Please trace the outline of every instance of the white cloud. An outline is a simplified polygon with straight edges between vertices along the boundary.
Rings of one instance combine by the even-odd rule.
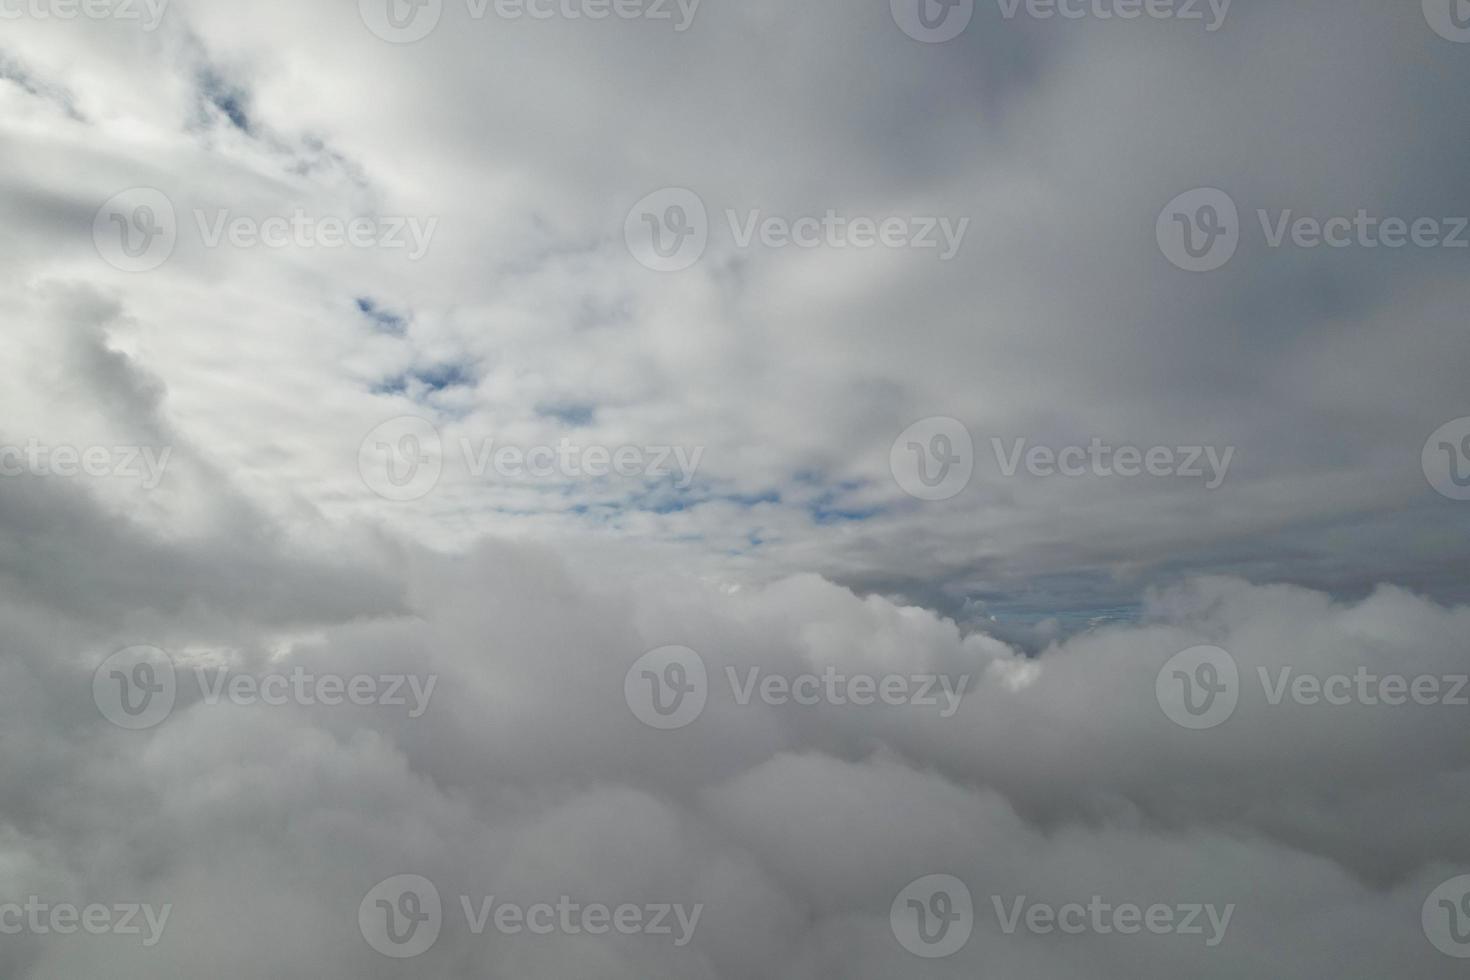
[[[1314,214],[1464,215],[1465,54],[1409,11],[1319,1],[1233,12],[1212,34],[1176,22],[1046,23],[979,4],[969,31],[941,46],[906,37],[883,4],[703,4],[688,32],[646,21],[474,20],[449,0],[439,29],[417,45],[388,45],[368,32],[355,5],[174,1],[156,32],[113,21],[8,20],[0,57],[5,353],[0,445],[167,449],[158,486],[117,476],[0,475],[0,929],[8,901],[171,904],[164,940],[23,933],[0,942],[0,975],[28,978],[195,976],[1033,977],[1443,976],[1450,965],[1420,924],[1425,898],[1470,865],[1462,707],[1270,703],[1260,675],[1454,677],[1466,672],[1463,520],[1420,472],[1423,441],[1464,408],[1464,277],[1452,251],[1268,250],[1247,236],[1226,268],[1201,276],[1171,267],[1154,238],[1159,208],[1192,186],[1226,188],[1248,224],[1260,207]],[[433,674],[438,687],[422,718],[378,707],[210,704],[185,682],[169,719],[142,733],[113,728],[92,703],[92,670],[114,651],[141,643],[251,675],[302,667],[321,675]],[[459,897],[703,906],[687,947],[650,935],[472,935]],[[1094,436],[1117,445],[1234,447],[1228,478],[1216,491],[1184,478],[1004,477],[990,441],[1085,447]],[[961,251],[737,247],[725,211],[971,219]],[[1005,934],[992,901],[1086,902],[1095,894],[1116,902],[1234,904],[1228,935],[1213,948],[1189,936]],[[700,449],[694,482],[476,475],[455,448],[496,444]],[[902,705],[738,703],[725,678],[757,674],[967,677],[952,714]],[[378,246],[247,248],[209,242],[198,222],[225,211],[257,223],[275,216],[437,222],[425,255]],[[354,918],[369,888],[402,873],[433,880],[451,917],[424,957],[401,962],[374,953]],[[695,190],[715,221],[704,258],[679,274],[645,270],[623,242],[632,204],[671,185]],[[915,958],[894,937],[889,907],[906,884],[933,873],[961,878],[976,898],[973,938],[949,960]],[[697,650],[712,681],[706,708],[687,728],[656,732],[624,704],[625,672],[642,653],[671,645]],[[973,481],[951,500],[920,503],[890,473],[893,441],[919,418],[961,419],[977,447]],[[437,486],[413,500],[384,500],[359,470],[366,434],[405,414],[427,418],[446,452]],[[1197,732],[1172,723],[1157,699],[1160,667],[1201,644],[1229,652],[1242,683],[1229,721]],[[126,272],[93,239],[99,206],[140,185],[161,190],[178,219],[172,255],[156,271]]]

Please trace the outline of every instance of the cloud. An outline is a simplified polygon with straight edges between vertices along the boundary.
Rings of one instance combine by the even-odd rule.
[[[1301,673],[1463,674],[1467,608],[1450,609],[1391,587],[1349,605],[1309,590],[1205,578],[1151,595],[1140,623],[1104,627],[1027,657],[925,610],[858,595],[811,575],[738,591],[667,574],[635,584],[537,546],[485,542],[458,559],[417,550],[391,574],[412,607],[293,630],[245,596],[159,641],[176,661],[182,695],[166,721],[139,733],[114,728],[90,704],[92,668],[117,647],[148,640],[92,618],[6,604],[5,738],[7,898],[171,904],[161,943],[148,949],[129,937],[24,936],[2,954],[8,975],[34,977],[212,972],[227,977],[306,970],[323,977],[597,970],[608,976],[955,976],[994,971],[1065,976],[1237,975],[1269,964],[1277,976],[1319,976],[1350,959],[1363,975],[1442,976],[1444,960],[1420,931],[1419,907],[1433,888],[1470,862],[1460,822],[1470,790],[1456,707],[1273,704],[1243,684],[1237,713],[1218,729],[1191,732],[1172,724],[1156,699],[1155,676],[1174,653],[1205,643],[1228,649],[1246,678],[1259,666],[1289,665]],[[975,681],[953,717],[904,705],[740,703],[724,680],[726,667],[778,675],[970,673]],[[1188,936],[1046,935],[1004,930],[994,904],[1087,902],[1096,894],[1114,903],[1234,906],[1218,946]],[[679,948],[659,935],[475,934],[462,907],[493,901],[701,906],[691,942]],[[438,686],[421,718],[385,705],[212,703],[190,687],[201,664],[248,676],[435,675]],[[686,729],[659,732],[641,725],[624,699],[623,674],[644,651],[671,642],[699,651],[711,673],[709,708]],[[423,958],[398,963],[374,953],[356,927],[357,903],[378,882],[400,873],[426,876],[445,900],[443,932]],[[917,960],[894,939],[888,906],[909,881],[938,872],[960,878],[975,895],[974,937],[950,960]]]
[[[0,465],[61,449],[101,450],[108,472],[69,477],[27,460],[0,487],[0,933],[11,901],[170,908],[161,940],[23,930],[0,941],[0,974],[31,980],[189,976],[975,977],[1444,977],[1430,894],[1470,869],[1470,764],[1453,687],[1467,670],[1466,510],[1425,481],[1424,440],[1466,411],[1463,254],[1450,248],[1272,247],[1264,220],[1464,216],[1468,61],[1416,8],[1334,0],[1232,8],[1218,31],[1177,19],[1045,20],[980,2],[968,30],[942,45],[917,41],[883,4],[701,4],[686,31],[654,19],[512,18],[447,0],[438,27],[414,45],[374,37],[359,5],[175,1],[153,30],[116,19],[8,18],[0,71],[6,377],[0,388]],[[656,932],[474,928],[478,910],[561,901],[700,912],[685,945]],[[1157,238],[1164,204],[1200,186],[1226,192],[1241,217],[1234,256],[1210,273],[1182,272]],[[703,256],[676,274],[643,267],[624,240],[635,202],[683,187],[709,216]],[[526,474],[476,466],[462,446],[666,451],[689,472]],[[1233,453],[1220,481],[1006,463],[1017,440],[1058,460],[1070,449]],[[937,874],[964,883],[976,914],[954,955],[929,959],[906,948],[904,889]],[[1231,912],[1201,934],[1006,926],[1093,901]],[[368,899],[401,874],[431,881],[442,902],[439,938],[418,957],[399,961],[373,948],[373,915],[422,909]],[[167,663],[171,708],[156,726],[118,727],[100,710],[98,690],[152,690]],[[675,695],[702,676],[704,704],[687,719],[629,702],[641,684]],[[956,494],[914,493],[913,462],[974,467]],[[744,241],[744,229],[798,227],[822,227],[822,247]],[[235,223],[313,228],[277,246],[225,233]],[[907,246],[920,231],[964,221],[956,253]],[[896,227],[902,244],[846,247],[863,224]],[[149,213],[106,213],[128,188],[152,188]],[[1169,693],[1186,681],[1225,717],[1192,713]],[[139,647],[161,650],[139,674],[108,659]],[[939,417],[948,441],[895,441]],[[370,684],[367,704],[328,691],[355,678]],[[1385,703],[1397,682],[1436,696]],[[299,677],[311,694],[264,700]]]
[[[37,114],[6,129],[17,167],[6,179],[37,248],[11,258],[18,275],[91,281],[120,292],[150,369],[175,391],[186,424],[230,472],[259,471],[262,499],[281,487],[340,518],[370,517],[451,548],[446,522],[491,534],[596,535],[674,550],[705,568],[742,554],[758,579],[813,570],[853,586],[960,611],[981,596],[1017,599],[1034,581],[1069,582],[1060,613],[1133,605],[1145,587],[1203,571],[1303,584],[1354,598],[1389,580],[1460,602],[1461,536],[1430,533],[1454,517],[1426,485],[1413,457],[1431,431],[1461,415],[1460,278],[1452,249],[1270,249],[1255,215],[1449,217],[1470,207],[1456,183],[1464,106],[1447,97],[1466,64],[1414,11],[1316,1],[1281,10],[1234,9],[1216,32],[1179,20],[1048,22],[978,4],[972,27],[947,45],[916,44],[879,8],[704,7],[685,33],[646,21],[507,20],[450,3],[439,28],[414,46],[385,45],[351,9],[251,10],[206,1],[173,5],[158,30],[20,20],[10,51],[90,122]],[[448,425],[449,438],[702,447],[705,494],[650,513],[594,484],[573,481],[533,494],[451,470],[422,508],[385,508],[335,465],[376,424],[416,411]],[[990,441],[1062,448],[1100,438],[1111,445],[1234,448],[1234,465],[1218,491],[1186,479],[1004,476]],[[948,263],[923,250],[737,247],[726,214],[792,220],[837,217],[972,219],[960,253]],[[207,247],[196,215],[264,220],[300,210],[313,217],[438,220],[430,250]],[[120,188],[159,186],[178,210],[180,244],[157,274],[117,278],[86,241],[86,218]],[[692,188],[711,213],[711,246],[701,263],[679,275],[648,276],[620,241],[628,207],[663,185]],[[1207,276],[1180,273],[1161,256],[1152,229],[1166,201],[1197,185],[1224,187],[1242,212],[1242,244],[1229,267]],[[976,477],[957,500],[916,507],[890,473],[890,445],[917,418],[957,417],[975,437]],[[277,379],[248,401],[271,420],[249,432],[195,406],[217,399],[233,374]],[[394,318],[369,340],[349,307],[361,296]],[[276,453],[279,432],[296,432],[313,465]],[[431,380],[473,364],[473,385]],[[225,365],[203,337],[234,337]],[[1241,58],[1265,50],[1261,69],[1240,78]],[[220,124],[198,132],[199,105],[210,105]],[[808,487],[845,499],[812,507]],[[1342,71],[1345,49],[1369,68]]]

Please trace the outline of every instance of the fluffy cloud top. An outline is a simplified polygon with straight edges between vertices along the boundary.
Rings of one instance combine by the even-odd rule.
[[[0,975],[35,980],[172,976],[746,978],[1012,977],[1447,977],[1470,915],[1458,877],[1470,872],[1465,503],[1435,491],[1424,440],[1465,408],[1464,279],[1455,247],[1303,247],[1293,218],[1431,218],[1450,228],[1470,207],[1464,184],[1470,62],[1447,7],[1322,0],[1226,7],[1216,30],[1180,17],[1035,17],[1032,4],[976,4],[966,31],[929,45],[904,3],[664,3],[672,18],[636,17],[504,16],[506,4],[386,2],[440,19],[416,44],[384,41],[384,4],[85,3],[109,16],[60,17],[63,0],[0,1],[0,112],[4,357],[0,414]],[[1239,248],[1213,272],[1183,272],[1158,237],[1163,206],[1200,187],[1222,189],[1238,209]],[[1221,479],[1041,473],[1025,450],[1115,446],[1214,449]],[[691,192],[709,219],[703,256],[679,272],[646,269],[627,241],[640,201],[669,187]],[[901,432],[943,417],[973,436],[973,474],[946,500],[904,485]],[[931,227],[954,248],[848,247],[828,236],[888,221]],[[558,903],[642,917],[597,932]],[[806,218],[823,244],[784,247],[779,229]],[[539,475],[528,447],[578,451]]]

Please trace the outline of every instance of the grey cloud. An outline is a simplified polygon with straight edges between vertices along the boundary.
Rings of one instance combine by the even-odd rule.
[[[398,47],[371,35],[354,5],[178,1],[156,34],[113,23],[6,22],[4,151],[6,383],[0,386],[0,441],[172,447],[159,486],[0,476],[0,901],[134,901],[174,907],[156,948],[118,936],[6,936],[0,974],[31,980],[98,976],[531,977],[1442,977],[1452,965],[1423,934],[1421,906],[1439,883],[1470,871],[1463,707],[1272,704],[1252,688],[1220,728],[1191,732],[1168,720],[1155,687],[1168,658],[1202,643],[1227,649],[1241,672],[1466,674],[1466,511],[1428,486],[1419,456],[1426,437],[1466,409],[1462,255],[1449,249],[1270,249],[1255,214],[1446,216],[1470,212],[1464,187],[1467,50],[1434,35],[1417,6],[1322,0],[1234,6],[1218,32],[1179,22],[1009,20],[989,1],[953,42],[925,45],[899,31],[886,4],[704,4],[686,33],[651,22],[474,21],[452,0],[431,37]],[[363,436],[398,415],[424,416],[443,442],[702,448],[692,487],[478,480],[450,465],[421,500],[385,501],[363,473]],[[285,671],[436,678],[422,717],[377,706],[214,704],[184,683],[169,718],[145,732],[113,727],[92,702],[93,671],[113,652],[138,643],[250,680]],[[674,644],[698,650],[710,675],[925,672],[973,678],[954,716],[890,706],[740,704],[721,688],[687,729],[654,731],[624,703],[626,671],[646,651]],[[414,263],[374,250],[235,249],[198,240],[193,213],[291,214],[389,215],[437,223],[433,250]],[[1084,445],[1095,436],[1117,444],[1235,448],[1219,489],[1188,481],[1004,476],[990,441]],[[721,219],[725,211],[971,220],[952,262],[919,250],[739,248]],[[459,900],[552,901],[702,903],[687,947],[649,936],[473,935]],[[1235,907],[1218,947],[1184,936],[1007,934],[992,905],[1092,898]],[[667,185],[695,190],[715,223],[703,260],[675,275],[642,269],[622,241],[632,203]],[[176,207],[181,240],[163,267],[140,275],[109,267],[90,236],[98,206],[137,185],[161,188]],[[906,497],[890,469],[890,446],[914,420],[942,414],[967,425],[979,454],[970,486],[944,503]],[[1243,241],[1227,266],[1203,275],[1175,269],[1154,237],[1161,207],[1200,185],[1225,189],[1240,207]],[[450,913],[432,950],[405,962],[376,954],[355,918],[369,888],[399,873],[435,881]],[[896,940],[889,907],[908,882],[942,872],[966,881],[976,902],[975,935],[950,960],[918,959]]]

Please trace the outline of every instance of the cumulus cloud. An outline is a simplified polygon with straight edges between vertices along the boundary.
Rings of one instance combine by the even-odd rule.
[[[13,899],[171,905],[161,942],[145,947],[138,936],[25,936],[5,948],[6,973],[29,977],[192,975],[238,957],[242,976],[307,971],[323,977],[492,974],[716,977],[1028,974],[1087,976],[1206,974],[1443,976],[1446,960],[1424,939],[1419,910],[1431,891],[1470,861],[1460,819],[1467,802],[1461,713],[1453,704],[1272,704],[1249,680],[1256,668],[1290,664],[1299,673],[1450,677],[1463,672],[1467,613],[1390,587],[1350,605],[1309,590],[1203,578],[1151,596],[1144,623],[1104,627],[1030,657],[925,610],[858,595],[811,575],[741,591],[675,577],[635,588],[537,547],[485,543],[458,560],[419,551],[396,573],[410,610],[288,634],[268,616],[244,612],[167,638],[181,692],[170,716],[149,730],[120,731],[90,703],[94,668],[138,635],[11,601],[4,614],[13,652],[5,667],[6,890]],[[919,704],[739,703],[725,670],[794,677],[833,668],[845,675],[969,675],[960,709],[948,718]],[[661,935],[474,933],[483,901],[524,907],[565,898],[576,903],[701,909],[687,945]],[[1222,935],[1045,934],[1003,925],[1019,903],[1086,904],[1096,896],[1115,905],[1232,908]],[[438,678],[421,716],[388,702],[339,706],[206,697],[216,669],[238,677],[414,675]],[[699,653],[710,673],[708,706],[689,726],[662,732],[640,722],[625,697],[624,674],[645,651],[673,642]],[[443,901],[442,933],[419,959],[382,958],[358,933],[358,903],[378,882],[406,873],[431,880]],[[1190,731],[1173,724],[1157,698],[1156,677],[1174,654],[1204,643],[1229,651],[1243,676],[1236,713],[1216,729]],[[937,873],[963,880],[974,897],[973,936],[949,959],[917,960],[896,939],[889,906],[909,882]]]
[[[1222,22],[1100,16],[1118,5],[976,3],[967,29],[936,45],[905,2],[730,3],[610,5],[639,16],[507,16],[516,3],[27,3],[0,5],[3,380],[0,415],[0,974],[31,980],[174,976],[461,977],[1446,977],[1470,924],[1470,750],[1464,747],[1467,528],[1452,420],[1465,417],[1464,280],[1455,247],[1302,246],[1291,222],[1358,216],[1453,226],[1465,214],[1466,50],[1445,2],[1215,5]],[[1202,187],[1222,191],[1237,212],[1234,253],[1209,272],[1182,271],[1164,205]],[[647,268],[631,238],[651,228],[704,249],[676,272]],[[415,44],[391,42],[393,12],[439,19]]]

